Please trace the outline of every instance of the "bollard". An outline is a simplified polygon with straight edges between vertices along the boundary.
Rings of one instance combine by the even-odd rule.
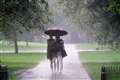
[[[101,71],[101,80],[107,80],[107,72],[106,67],[102,66]]]
[[[0,80],[8,80],[8,70],[6,65],[0,65]]]

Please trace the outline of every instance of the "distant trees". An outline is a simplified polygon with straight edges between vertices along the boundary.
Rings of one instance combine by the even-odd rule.
[[[90,33],[94,36],[95,36],[99,44],[104,44],[111,45],[113,47],[118,47],[116,48],[120,47],[120,0],[61,0],[60,3],[65,6],[66,6],[64,11],[66,14],[66,15],[70,17],[72,21],[73,22],[79,25],[81,29],[86,30],[90,35]]]
[[[101,25],[99,29],[98,30],[99,34],[98,32],[97,38],[99,39],[97,39],[99,43],[105,44],[109,44],[113,47],[115,47],[119,48],[120,46],[120,1],[118,0],[96,0],[88,6],[89,10],[91,10],[95,15],[96,20],[97,18],[97,23],[98,21]]]
[[[36,28],[40,29],[44,29],[44,25],[48,23],[49,19],[49,12],[48,5],[47,1],[43,0],[0,0],[0,32],[4,33],[8,38],[14,41],[15,45],[15,53],[18,53],[17,38],[17,34],[19,33],[23,33],[21,32],[26,30],[29,31],[32,29]]]

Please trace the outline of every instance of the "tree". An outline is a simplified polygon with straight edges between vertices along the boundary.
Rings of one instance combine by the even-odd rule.
[[[120,0],[111,0],[108,6],[108,10],[112,12],[120,14]]]
[[[99,15],[95,17],[95,18],[99,20],[100,21],[96,21],[101,23],[101,28],[98,29],[102,32],[99,32],[98,36],[97,34],[98,40],[99,42],[105,44],[109,44],[113,47],[115,47],[119,48],[120,46],[120,31],[119,33],[120,29],[120,12],[119,14],[120,6],[120,1],[118,0],[106,0],[100,1],[102,0],[96,0],[96,2],[91,3],[89,7],[92,12],[95,13],[95,12],[99,14]],[[101,18],[101,22],[100,20]]]
[[[63,5],[64,3],[65,9],[64,11],[67,15],[68,16],[72,18],[72,22],[76,23],[76,24],[80,25],[80,28],[86,31],[88,32],[86,33],[90,33],[95,36],[98,42],[98,43],[102,44],[106,44],[110,45],[109,44],[113,46],[114,47],[119,47],[120,45],[120,0],[70,0],[72,1],[68,0],[63,0],[59,2]]]
[[[4,33],[5,34],[14,41],[15,45],[15,52],[18,53],[17,40],[17,33],[22,33],[23,29],[24,30],[30,31],[30,30],[35,28],[44,29],[44,25],[48,23],[49,19],[49,16],[48,5],[47,1],[43,0],[0,0],[0,32]],[[11,36],[12,34],[12,38]]]

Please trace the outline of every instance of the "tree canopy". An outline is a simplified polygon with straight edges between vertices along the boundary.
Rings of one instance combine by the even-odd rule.
[[[79,25],[81,29],[86,30],[87,33],[94,35],[98,42],[98,43],[103,44],[110,44],[110,45],[119,47],[120,45],[120,0],[61,0],[60,3],[65,6],[65,7],[64,11],[67,16],[69,16],[70,19],[71,17],[72,22],[77,24]]]
[[[23,29],[28,30],[32,28],[38,28],[43,29],[45,24],[47,24],[49,19],[48,15],[49,15],[48,5],[47,1],[43,0],[0,0],[0,30],[3,32],[7,32],[12,29],[15,29],[17,32],[17,29],[20,33]]]
[[[14,41],[15,47],[15,53],[18,53],[18,49],[17,40],[18,40],[17,38],[18,34],[24,32],[25,30],[29,31],[33,29],[41,29],[43,30],[45,25],[49,22],[49,11],[48,7],[49,9],[48,2],[45,0],[0,0],[0,32],[2,32],[8,40],[9,39],[10,39]]]

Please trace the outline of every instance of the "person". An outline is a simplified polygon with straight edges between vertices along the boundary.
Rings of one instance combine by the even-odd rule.
[[[48,40],[47,41],[47,59],[51,60],[50,61],[50,65],[52,72],[55,72],[56,70],[56,54],[55,45],[56,41],[55,43],[55,39],[52,38],[54,37],[50,35]]]
[[[57,57],[57,71],[61,73],[63,68],[63,57],[66,57],[67,56],[64,46],[64,42],[61,38],[60,40],[60,36],[56,36],[56,43]]]

